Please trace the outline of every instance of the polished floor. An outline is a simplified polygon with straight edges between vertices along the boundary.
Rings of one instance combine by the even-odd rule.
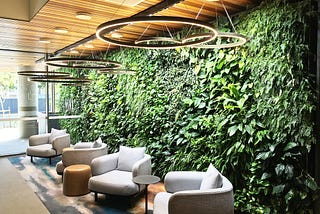
[[[41,201],[21,176],[15,167],[11,164],[7,158],[3,157],[0,160],[1,175],[0,184],[1,191],[0,198],[0,213],[7,214],[35,214],[33,213],[42,214],[47,214],[50,212],[46,208]]]
[[[0,156],[7,156],[20,154],[24,154],[28,145],[28,139],[20,139],[19,136],[18,129],[16,128],[0,128]]]

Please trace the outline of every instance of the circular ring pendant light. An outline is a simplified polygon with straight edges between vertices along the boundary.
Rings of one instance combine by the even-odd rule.
[[[98,26],[96,33],[97,38],[101,40],[109,43],[115,45],[130,47],[138,48],[155,49],[170,49],[174,48],[190,46],[195,45],[199,45],[206,42],[209,42],[215,39],[218,33],[211,24],[201,21],[193,19],[180,17],[155,16],[137,17],[124,18],[110,21],[102,24]],[[209,37],[203,37],[199,39],[191,40],[187,41],[184,43],[179,43],[175,42],[168,44],[148,44],[132,41],[124,40],[118,40],[110,36],[110,38],[105,35],[111,34],[114,30],[130,25],[134,24],[136,23],[141,23],[146,24],[144,23],[155,24],[160,25],[160,24],[164,25],[169,24],[180,24],[199,27],[200,28],[208,31],[212,35]]]
[[[75,83],[73,84],[80,83],[89,83],[92,81],[86,78],[82,78],[66,77],[30,77],[29,79],[30,81],[41,82],[59,83]]]
[[[175,39],[170,37],[147,37],[145,38],[136,40],[135,43],[136,44],[148,43],[155,42],[169,42],[179,44],[181,44],[181,41]]]
[[[206,49],[213,48],[231,48],[243,45],[244,44],[247,42],[247,38],[240,34],[229,32],[218,32],[217,38],[215,41],[215,42],[220,38],[227,42],[226,43],[216,44],[206,44],[194,45],[191,47],[196,48],[208,48]],[[203,34],[203,36],[206,36],[206,34]],[[227,41],[230,40],[232,41]]]
[[[45,63],[50,66],[61,67],[72,68],[93,69],[112,68],[119,68],[122,66],[121,63],[114,61],[106,60],[94,59],[74,58],[66,58],[60,57],[62,58],[56,58],[46,59]]]
[[[136,73],[136,71],[135,70],[127,69],[102,69],[98,71],[98,73],[103,74],[122,74],[135,75]]]
[[[66,72],[47,71],[20,71],[16,73],[19,75],[33,77],[48,77],[46,78],[53,77],[66,77],[70,76],[70,73]]]

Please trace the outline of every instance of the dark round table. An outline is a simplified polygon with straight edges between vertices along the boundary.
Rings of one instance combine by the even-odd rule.
[[[133,182],[134,182],[141,185],[146,185],[145,192],[145,213],[148,213],[148,185],[156,183],[160,181],[160,178],[156,176],[152,175],[140,175],[133,178]]]

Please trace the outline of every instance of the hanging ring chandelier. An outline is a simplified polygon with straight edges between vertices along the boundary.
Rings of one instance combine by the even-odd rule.
[[[55,77],[66,77],[70,76],[70,73],[66,72],[47,71],[20,71],[16,73],[19,75],[33,77],[48,77],[46,78]]]
[[[30,77],[29,79],[30,81],[41,82],[59,83],[75,83],[73,84],[82,83],[89,83],[92,81],[86,78],[82,78],[68,77]]]
[[[135,43],[135,44],[139,44],[151,42],[169,42],[179,44],[181,44],[181,41],[175,39],[170,37],[147,37],[145,38],[136,40]]]
[[[136,73],[136,71],[135,70],[127,69],[102,69],[97,72],[100,74],[122,74],[135,75]]]
[[[169,49],[190,46],[195,45],[199,45],[203,43],[209,42],[215,39],[218,33],[212,26],[211,24],[201,21],[193,19],[180,17],[155,16],[147,17],[133,17],[114,20],[104,23],[98,26],[96,33],[97,38],[105,42],[115,45],[129,47],[137,48],[156,49]],[[105,36],[120,28],[124,27],[128,25],[137,24],[147,24],[145,23],[161,25],[172,24],[180,24],[198,27],[207,31],[212,35],[209,37],[203,37],[199,39],[191,40],[187,41],[184,43],[177,42],[173,42],[169,44],[149,44],[138,42],[125,40],[121,41],[111,37]]]
[[[214,44],[206,44],[194,45],[191,47],[196,48],[204,48],[208,49],[213,48],[231,48],[243,45],[244,44],[247,42],[247,38],[244,36],[240,34],[229,32],[218,32],[217,38],[215,41],[216,43],[219,39],[219,37],[222,41],[222,39],[226,41],[226,43]],[[207,34],[200,34],[197,36],[210,36]],[[193,39],[191,38],[187,38],[184,40],[189,39]]]
[[[50,66],[60,67],[71,68],[93,69],[112,68],[119,68],[122,66],[121,63],[114,61],[106,60],[94,59],[74,58],[66,58],[60,57],[62,58],[55,58],[47,59],[45,63]]]

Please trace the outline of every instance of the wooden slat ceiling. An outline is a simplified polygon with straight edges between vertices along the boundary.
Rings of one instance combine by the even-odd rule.
[[[214,21],[217,16],[227,16],[220,1],[196,0],[143,0],[138,5],[132,6],[121,4],[106,0],[49,0],[33,18],[29,22],[23,21],[0,18],[0,72],[6,71],[15,72],[18,66],[27,65],[36,65],[35,61],[43,58],[46,53],[53,55],[62,55],[85,56],[105,51],[109,48],[117,48],[95,38],[96,27],[107,21],[123,18],[145,15],[170,16],[176,16],[196,19],[208,22]],[[119,29],[118,32],[131,39],[136,39],[140,37],[142,33],[150,36],[160,34],[164,27],[154,25],[146,31],[142,24],[136,26],[129,26]],[[258,5],[261,0],[222,0],[229,14],[232,15],[246,10]],[[80,20],[75,17],[77,12],[89,12],[93,17],[89,20]],[[60,34],[53,31],[57,27],[68,28],[68,33],[64,34]],[[47,44],[39,42],[40,38],[48,38],[51,42]],[[71,49],[78,50],[78,54],[70,53]],[[92,44],[93,48],[85,47],[85,44]]]

